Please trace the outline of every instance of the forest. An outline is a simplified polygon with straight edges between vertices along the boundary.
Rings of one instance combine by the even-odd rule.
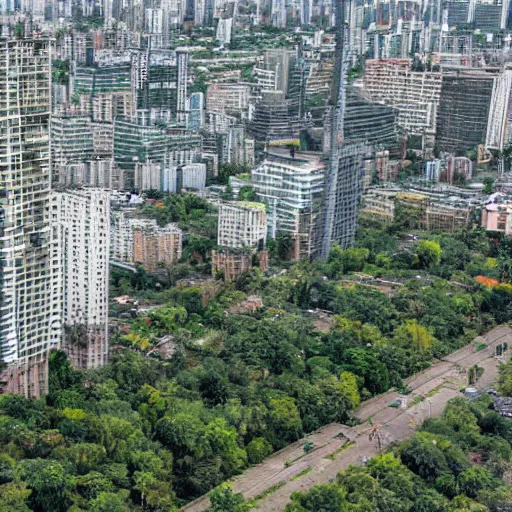
[[[212,511],[228,510],[222,504],[230,490],[220,485],[252,464],[329,422],[357,423],[353,410],[365,399],[394,387],[405,392],[402,379],[429,366],[432,361],[470,342],[477,335],[512,319],[511,250],[507,240],[478,230],[453,234],[421,235],[419,240],[400,234],[361,227],[355,248],[344,250],[333,246],[327,262],[277,262],[287,240],[278,240],[271,249],[274,261],[267,276],[255,269],[240,276],[234,283],[220,281],[190,282],[170,287],[157,286],[143,275],[112,274],[112,292],[123,290],[153,305],[144,315],[119,320],[119,331],[112,333],[110,363],[102,368],[81,373],[72,369],[63,351],[51,353],[49,395],[36,401],[9,394],[0,395],[0,512],[89,512],[174,511],[187,502],[215,488]],[[440,420],[431,420],[411,441],[357,469],[341,474],[338,483],[295,497],[288,511],[319,510],[315,500],[338,500],[340,507],[327,510],[376,510],[370,500],[372,493],[382,497],[382,510],[469,511],[492,510],[489,496],[502,489],[500,469],[509,458],[510,424],[487,411],[485,404],[472,405],[456,402]],[[183,263],[183,275],[202,274],[205,262],[197,261],[196,266]],[[323,311],[329,319],[329,329],[318,329],[316,312]],[[472,452],[481,454],[486,464],[476,466],[467,459]],[[160,348],[164,338],[172,347],[172,357],[166,356]],[[466,418],[462,424],[454,424],[458,416]],[[417,505],[420,495],[426,505]],[[173,216],[170,207],[163,214]]]

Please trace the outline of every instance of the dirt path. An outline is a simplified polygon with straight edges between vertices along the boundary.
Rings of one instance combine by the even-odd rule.
[[[507,326],[501,326],[476,339],[469,345],[451,354],[424,371],[409,378],[406,382],[411,392],[406,398],[408,403],[399,408],[392,408],[388,405],[401,395],[395,391],[391,391],[365,402],[357,409],[356,414],[363,422],[356,427],[352,428],[339,424],[330,424],[276,453],[259,465],[253,467],[233,479],[232,483],[234,492],[242,492],[246,498],[255,498],[269,492],[258,500],[258,510],[262,512],[283,511],[292,492],[306,490],[315,485],[332,481],[338,472],[362,461],[363,457],[372,457],[392,443],[407,439],[426,418],[440,415],[450,399],[461,395],[459,389],[466,381],[466,370],[476,363],[485,370],[478,384],[479,388],[490,386],[497,377],[498,362],[494,357],[494,346],[505,341],[512,346],[512,330]],[[187,512],[204,512],[209,506],[208,496],[204,496],[180,509]],[[316,449],[304,456],[303,445],[306,440],[312,441]],[[475,347],[480,343],[485,343],[486,347],[478,352]]]

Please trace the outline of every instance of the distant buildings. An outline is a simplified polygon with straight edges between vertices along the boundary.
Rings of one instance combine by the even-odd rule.
[[[147,163],[136,163],[135,170],[134,187],[141,191],[154,190],[165,192],[175,193],[186,189],[191,190],[201,190],[205,188],[206,182],[207,166],[203,163],[191,163],[187,165],[172,166],[170,167],[165,164],[149,162]]]
[[[215,113],[235,115],[241,115],[248,108],[249,102],[249,86],[238,84],[217,84],[208,87],[206,102],[207,111]]]

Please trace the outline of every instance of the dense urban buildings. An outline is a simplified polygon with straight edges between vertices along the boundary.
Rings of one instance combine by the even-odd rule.
[[[512,190],[512,77],[510,1],[451,1],[420,6],[414,2],[268,1],[123,2],[75,3],[66,1],[8,3],[0,7],[0,29],[2,64],[0,93],[1,123],[0,333],[6,388],[35,397],[47,392],[48,352],[63,347],[76,368],[98,367],[109,361],[108,303],[110,264],[127,271],[140,268],[163,287],[174,281],[182,265],[193,265],[205,274],[232,281],[257,267],[265,271],[279,252],[281,260],[328,259],[333,243],[344,249],[353,246],[359,218],[392,226],[403,210],[415,212],[417,230],[452,232],[478,224],[508,235],[508,195]],[[488,200],[490,192],[505,193],[505,198]],[[72,343],[78,335],[84,340],[81,346]],[[142,280],[143,273],[122,282]]]
[[[7,0],[0,7],[0,511],[73,512],[212,510],[302,510],[498,511],[511,509],[512,493],[509,476],[512,405],[512,17],[511,0],[130,0]],[[286,458],[282,482],[268,476]],[[358,464],[337,476],[337,467],[350,459]],[[257,499],[238,493],[249,480]],[[363,401],[380,396],[369,412]],[[307,491],[312,484],[329,480],[329,484]]]

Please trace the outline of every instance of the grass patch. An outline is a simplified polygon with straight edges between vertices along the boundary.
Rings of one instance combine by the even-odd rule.
[[[310,466],[292,478],[291,479],[290,481],[293,481],[298,480],[298,479],[312,471],[313,468]]]
[[[429,398],[433,396],[439,392],[439,391],[443,386],[444,385],[439,385],[426,394],[426,397]]]
[[[279,489],[283,487],[287,483],[284,481],[282,481],[277,484],[258,495],[254,498],[255,502],[260,500],[266,497],[275,492]]]
[[[420,403],[425,400],[425,397],[421,395],[417,395],[409,402],[408,407],[409,408]]]
[[[337,455],[350,447],[356,443],[350,441],[341,446],[340,448],[323,458],[334,460]]]

